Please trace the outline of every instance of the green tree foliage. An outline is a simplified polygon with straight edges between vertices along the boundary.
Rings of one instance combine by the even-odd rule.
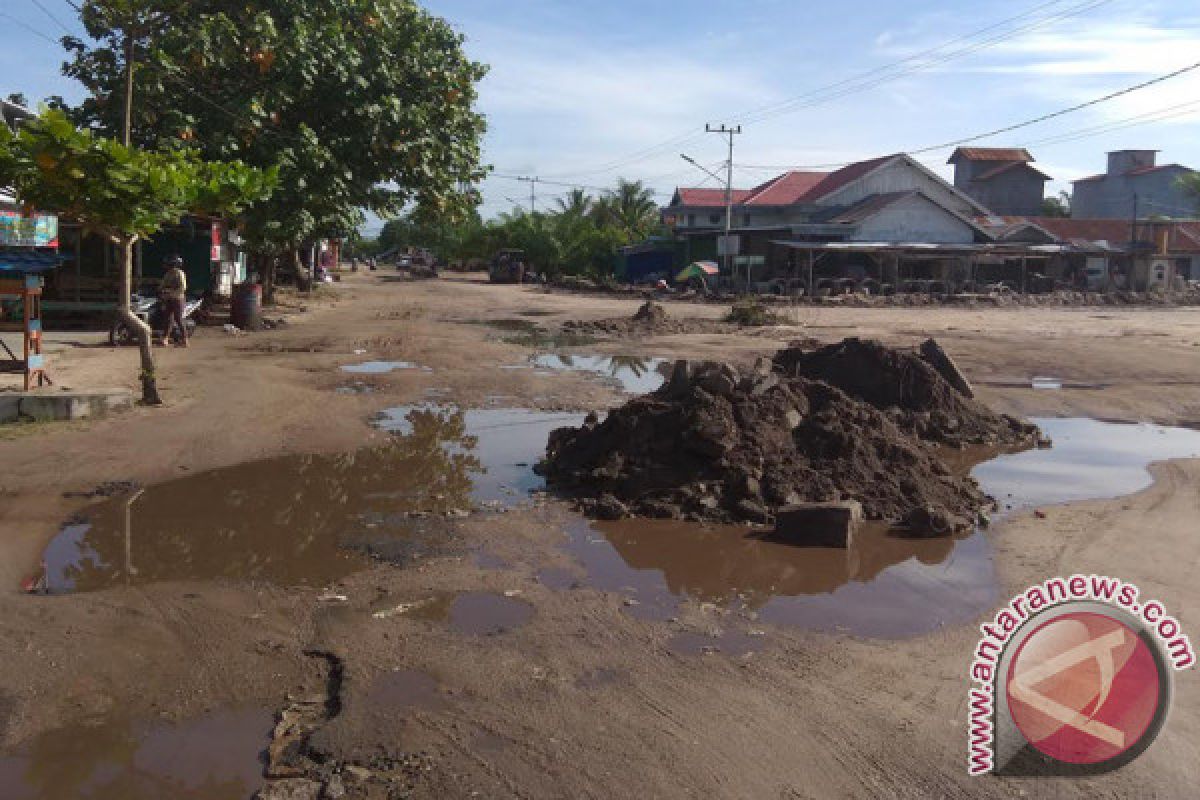
[[[1200,212],[1200,172],[1192,172],[1179,178],[1179,184],[1185,193],[1192,201],[1198,212]]]
[[[31,209],[51,209],[122,246],[124,260],[119,299],[127,323],[140,333],[144,401],[159,403],[148,329],[130,310],[132,275],[132,251],[134,243],[189,213],[233,213],[271,194],[276,178],[274,170],[261,171],[237,162],[205,162],[193,151],[154,152],[128,147],[114,140],[78,130],[62,112],[50,110],[23,125],[16,135],[0,124],[0,186],[11,189],[24,207]]]
[[[524,250],[526,260],[535,270],[550,275],[584,275],[599,279],[611,277],[619,248],[642,241],[648,236],[661,230],[659,211],[652,192],[639,182],[620,180],[615,189],[595,198],[582,189],[573,189],[555,201],[555,210],[547,212],[529,212],[517,207],[485,223],[474,213],[459,221],[431,220],[416,214],[400,217],[387,222],[378,240],[381,252],[409,246],[427,247],[435,251],[442,260],[450,262],[489,258],[499,249],[510,248]]]
[[[1047,217],[1067,218],[1070,217],[1070,195],[1065,191],[1060,191],[1057,196],[1047,197],[1043,199],[1041,209],[1041,215]]]
[[[93,94],[75,112],[77,121],[108,131],[119,130],[121,89],[126,59],[123,45],[131,17],[142,21],[133,29],[136,97],[133,122],[134,140],[154,147],[198,147],[207,159],[239,159],[253,166],[279,169],[279,187],[268,199],[250,206],[243,214],[243,235],[255,251],[274,254],[293,253],[305,240],[328,235],[347,235],[361,223],[363,209],[390,216],[407,209],[462,220],[479,200],[470,187],[483,178],[479,148],[486,123],[474,109],[477,84],[486,69],[465,56],[460,34],[410,0],[257,0],[251,3],[222,0],[91,0],[83,6],[83,22],[94,42],[68,41],[73,58],[64,68]],[[149,5],[157,13],[139,16]]]

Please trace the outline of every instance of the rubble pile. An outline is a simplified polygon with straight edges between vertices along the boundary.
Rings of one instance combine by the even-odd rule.
[[[894,351],[872,342],[850,340],[810,352],[791,347],[745,371],[720,362],[676,362],[664,387],[610,412],[602,422],[592,414],[582,427],[553,431],[540,470],[552,488],[576,499],[583,513],[606,520],[634,516],[768,524],[780,509],[804,502],[859,501],[867,518],[913,524],[915,536],[969,527],[988,500],[970,476],[954,474],[939,455],[938,445],[978,443],[1017,447],[1035,444],[1038,432],[1034,426],[992,412],[954,389],[941,374],[915,355]]]

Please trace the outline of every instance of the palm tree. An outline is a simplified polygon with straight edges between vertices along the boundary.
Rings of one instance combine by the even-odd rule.
[[[640,181],[630,181],[619,178],[616,189],[606,194],[598,205],[602,208],[603,215],[622,229],[631,242],[645,237],[655,226],[658,220],[659,209],[654,197],[654,192]]]
[[[559,213],[580,218],[585,217],[591,213],[593,206],[593,198],[584,189],[574,188],[565,195],[557,200]]]

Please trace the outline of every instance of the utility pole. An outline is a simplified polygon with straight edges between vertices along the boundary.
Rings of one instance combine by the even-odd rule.
[[[523,182],[528,182],[530,185],[530,213],[533,214],[536,210],[536,186],[541,180],[536,176],[531,177],[518,177],[517,180]]]
[[[733,196],[732,192],[734,136],[743,133],[740,125],[733,127],[722,124],[719,128],[709,123],[706,127],[706,132],[719,134],[728,138],[728,148],[727,173],[725,199],[726,208],[725,231],[726,268],[730,275],[733,276],[733,257],[730,246],[730,236],[732,225],[732,214]]]

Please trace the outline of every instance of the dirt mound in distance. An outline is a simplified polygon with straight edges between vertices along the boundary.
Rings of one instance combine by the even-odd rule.
[[[746,371],[719,362],[677,362],[665,387],[610,412],[602,423],[594,414],[582,427],[560,429],[550,435],[546,459],[539,467],[552,488],[575,498],[584,514],[610,519],[634,516],[768,524],[778,509],[795,503],[852,500],[860,501],[868,518],[899,523],[936,518],[938,530],[928,531],[914,524],[914,536],[967,528],[989,501],[971,477],[952,473],[935,445],[981,443],[1017,447],[1036,443],[1037,427],[997,414],[961,396],[925,361],[875,344],[850,340],[808,353],[786,350]],[[877,373],[874,380],[857,373]]]
[[[622,336],[635,336],[704,333],[717,333],[735,330],[736,326],[709,319],[671,319],[663,306],[650,298],[637,311],[632,317],[583,321],[569,321],[564,324],[564,329],[576,331]]]

